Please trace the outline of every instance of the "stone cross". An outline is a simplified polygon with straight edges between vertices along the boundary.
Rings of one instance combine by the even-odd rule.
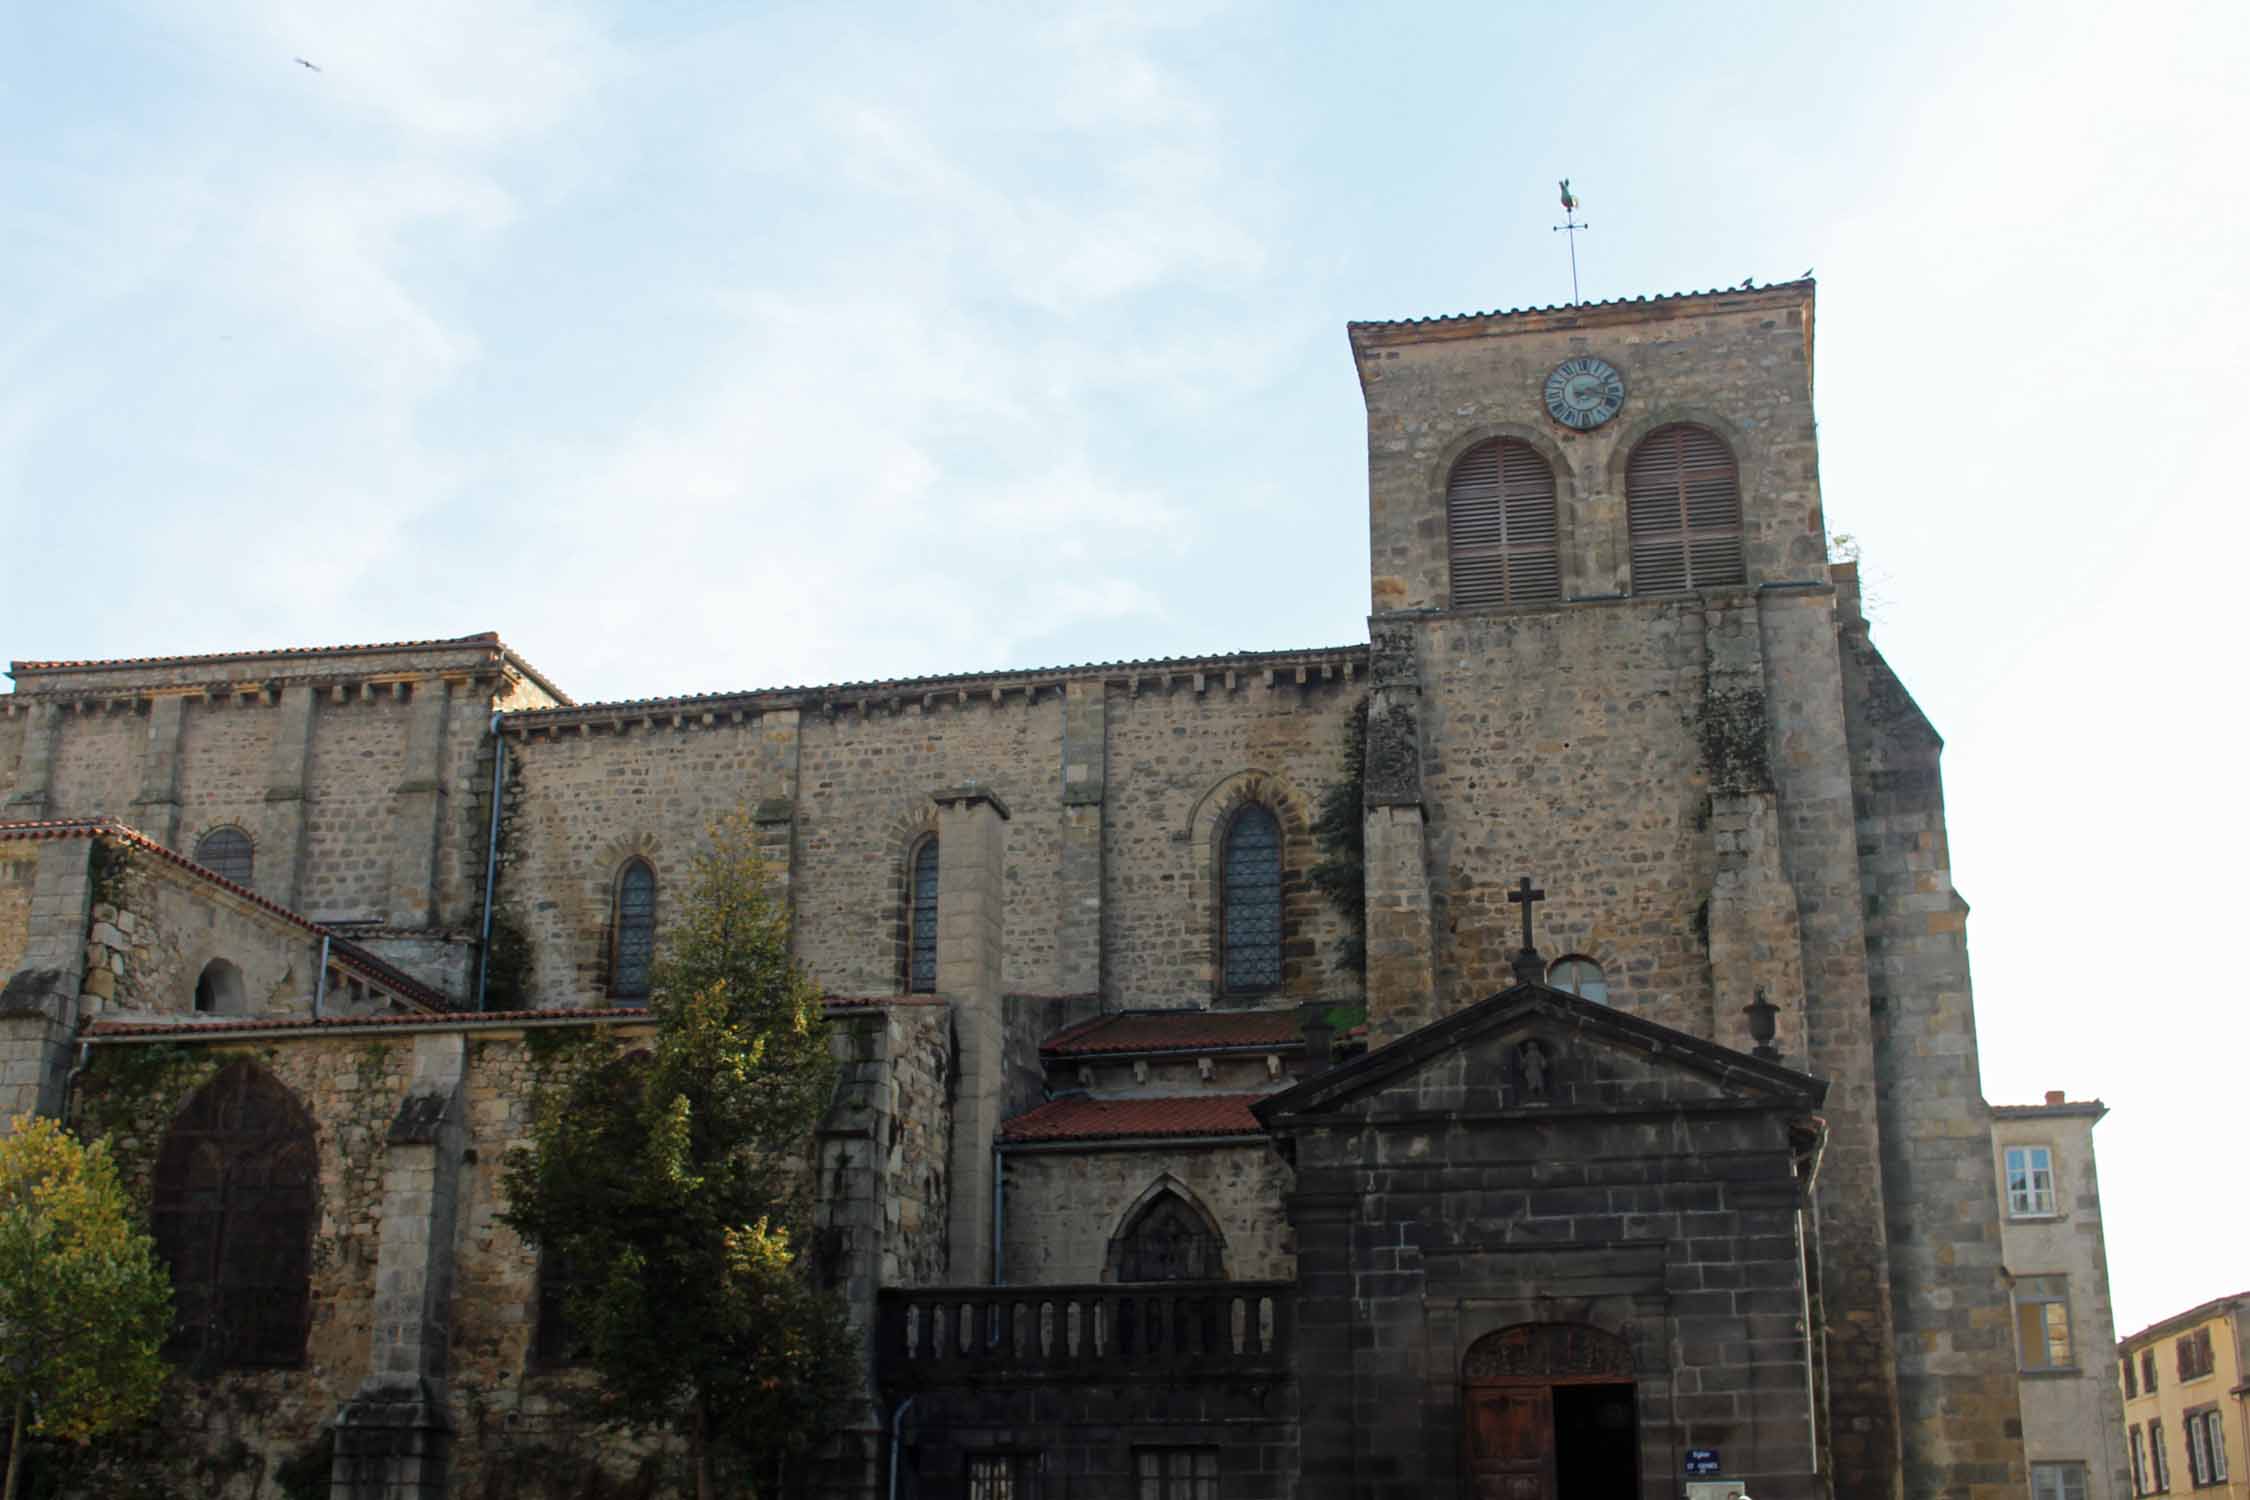
[[[1517,888],[1508,893],[1508,902],[1523,905],[1523,938],[1522,949],[1527,952],[1535,951],[1532,932],[1533,904],[1545,898],[1546,893],[1541,889],[1534,889],[1530,876],[1520,878]]]

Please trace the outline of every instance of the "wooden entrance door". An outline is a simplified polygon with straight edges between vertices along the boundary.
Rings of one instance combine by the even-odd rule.
[[[1465,1390],[1464,1424],[1470,1500],[1556,1500],[1554,1480],[1554,1428],[1550,1390],[1545,1384],[1476,1385]]]
[[[1553,1397],[1557,1386],[1597,1385],[1623,1387],[1629,1402],[1634,1372],[1631,1348],[1621,1335],[1582,1323],[1519,1324],[1484,1336],[1468,1349],[1462,1365],[1463,1462],[1468,1500],[1557,1500],[1557,1433]]]

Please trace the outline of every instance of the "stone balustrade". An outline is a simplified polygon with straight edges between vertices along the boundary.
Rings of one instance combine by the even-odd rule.
[[[885,1386],[963,1383],[1053,1375],[1275,1377],[1287,1374],[1293,1317],[1294,1284],[1277,1282],[1186,1282],[1003,1287],[981,1286],[886,1290],[881,1295],[879,1358]]]

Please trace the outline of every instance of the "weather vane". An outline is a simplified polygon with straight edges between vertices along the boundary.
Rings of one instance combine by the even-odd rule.
[[[1566,209],[1566,224],[1552,227],[1557,232],[1565,232],[1569,238],[1573,294],[1572,301],[1574,305],[1580,303],[1579,281],[1575,255],[1575,233],[1591,226],[1576,221],[1574,215],[1581,201],[1572,194],[1569,179],[1565,178],[1559,181],[1561,205]]]

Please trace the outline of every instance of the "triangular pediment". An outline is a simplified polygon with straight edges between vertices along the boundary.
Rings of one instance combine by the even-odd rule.
[[[1535,983],[1519,984],[1358,1059],[1260,1101],[1252,1110],[1269,1129],[1448,1113],[1477,1117],[1753,1109],[1814,1110],[1826,1095],[1825,1080]]]

